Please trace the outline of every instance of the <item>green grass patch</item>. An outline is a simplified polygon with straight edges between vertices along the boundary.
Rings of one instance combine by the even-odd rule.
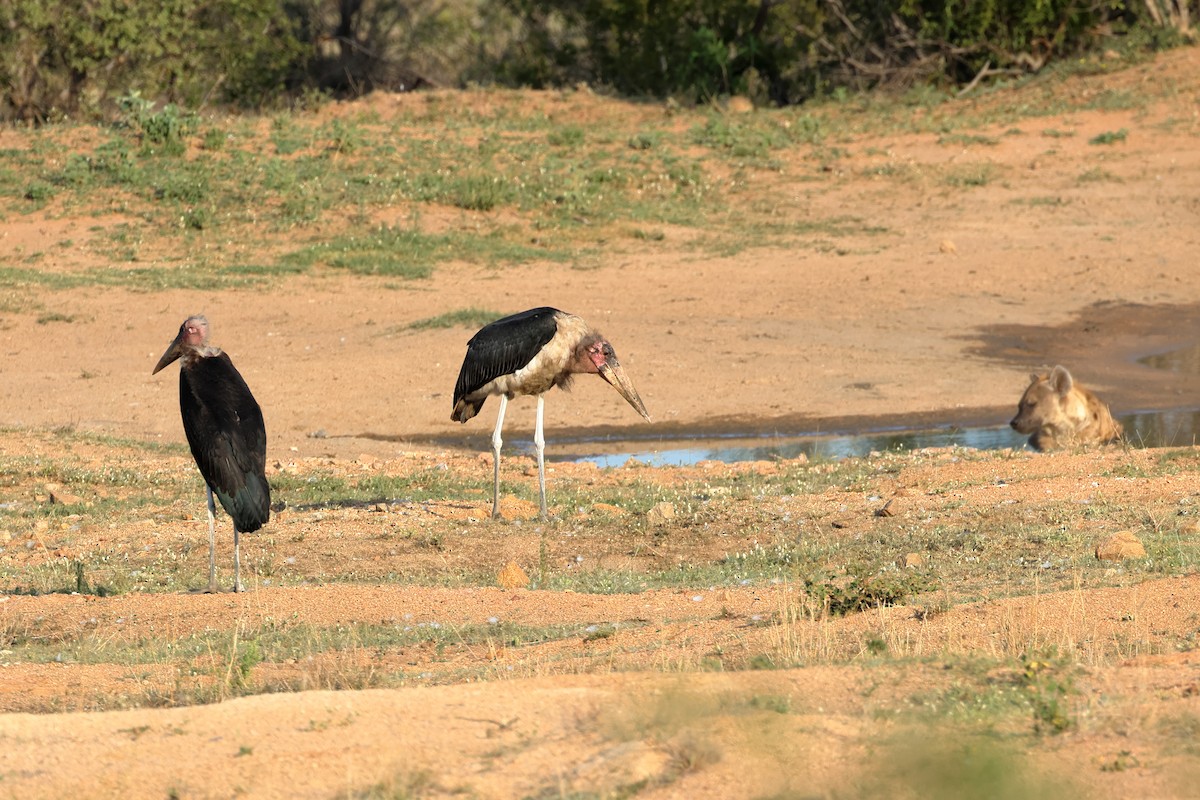
[[[1019,743],[984,728],[959,729],[939,724],[909,723],[872,745],[873,756],[864,776],[859,776],[849,796],[860,797],[898,796],[951,800],[965,791],[996,800],[1045,800],[1087,797],[1086,793],[1065,779],[1048,777],[1039,773]]]
[[[1128,130],[1123,128],[1116,131],[1107,131],[1099,134],[1089,139],[1088,143],[1092,145],[1109,145],[1125,141],[1128,135]]]
[[[473,329],[479,328],[502,317],[501,313],[481,308],[469,307],[448,312],[419,320],[409,323],[406,327],[413,330],[423,330],[462,327]]]
[[[748,203],[743,199],[771,197],[778,173],[800,174],[818,190],[832,185],[838,171],[822,169],[887,134],[929,133],[948,146],[993,146],[999,137],[978,132],[985,129],[1018,134],[1027,120],[1090,108],[1142,109],[1172,91],[1165,86],[1134,91],[1072,92],[1045,80],[959,102],[946,92],[923,86],[902,96],[838,94],[797,106],[734,116],[703,107],[648,115],[642,105],[614,101],[589,108],[588,125],[573,120],[569,111],[533,110],[522,92],[495,92],[483,110],[441,97],[392,116],[372,112],[329,120],[297,109],[265,121],[199,116],[176,105],[157,107],[133,92],[122,99],[122,116],[111,126],[48,125],[16,136],[0,164],[0,213],[78,215],[117,218],[133,228],[91,249],[106,263],[84,273],[38,277],[51,259],[27,252],[1,266],[0,287],[23,282],[50,289],[106,284],[150,291],[165,289],[215,290],[262,286],[315,266],[404,281],[420,279],[446,260],[477,263],[586,262],[598,247],[636,250],[662,238],[663,225],[690,229],[695,247],[706,254],[727,255],[758,247],[789,246],[803,233],[785,221],[806,218],[795,201]],[[999,177],[989,165],[962,165],[940,176],[956,189],[988,185]],[[147,253],[203,253],[204,263],[171,263],[130,270]],[[866,171],[906,181],[919,177],[916,167],[884,164]],[[832,253],[850,251],[840,239],[855,231],[835,226],[817,246]],[[295,244],[298,232],[320,221],[326,241]],[[414,222],[402,226],[378,225],[380,218],[394,219],[398,208]],[[1092,142],[1112,144],[1124,138],[1125,130],[1105,133]],[[1058,139],[1074,132],[1049,127],[1041,135]],[[1100,173],[1080,180],[1110,180]]]
[[[1080,174],[1076,179],[1078,183],[1082,184],[1107,182],[1118,183],[1122,182],[1120,177],[1100,167],[1094,167]]]
[[[938,143],[944,145],[966,147],[974,145],[993,146],[997,146],[1001,141],[994,137],[977,134],[957,133],[952,133],[939,136]]]
[[[449,237],[427,235],[411,229],[382,227],[365,236],[351,235],[309,246],[286,255],[281,261],[287,266],[309,268],[316,265],[345,270],[362,275],[381,275],[409,280],[428,278],[432,273],[434,260],[440,255],[444,258],[450,246]]]
[[[367,235],[350,235],[312,245],[285,255],[281,260],[283,268],[305,270],[315,266],[346,270],[357,275],[370,275],[409,280],[425,279],[431,275],[436,264],[448,261],[519,263],[532,260],[565,261],[573,256],[567,251],[520,244],[509,240],[500,231],[484,236],[450,234],[427,234],[411,227],[381,226]]]
[[[303,508],[328,508],[344,506],[359,506],[383,502],[417,502],[434,499],[464,499],[480,488],[481,484],[473,480],[457,477],[447,469],[424,469],[405,475],[364,474],[360,476],[346,477],[318,472],[300,475],[282,473],[272,478],[272,489],[279,498],[286,498],[289,505]]]
[[[965,164],[947,168],[943,174],[943,180],[947,185],[957,188],[969,188],[986,186],[996,178],[996,167],[988,163],[977,163],[975,164]]]
[[[498,206],[511,204],[517,197],[516,191],[509,186],[501,177],[485,174],[467,174],[455,178],[448,182],[440,198],[448,204],[471,211],[490,211]]]
[[[1039,196],[1030,198],[1014,199],[1012,203],[1018,205],[1024,205],[1032,207],[1054,207],[1065,206],[1071,203],[1069,199],[1058,196]]]
[[[147,292],[179,289],[206,290],[241,289],[262,286],[274,277],[290,275],[307,270],[307,265],[291,263],[263,267],[251,265],[221,268],[211,264],[129,268],[123,269],[98,268],[85,271],[68,273],[15,267],[0,267],[0,287],[18,289],[33,287],[56,290],[95,286],[118,287]]]
[[[70,323],[74,321],[74,316],[57,312],[51,312],[39,315],[36,321],[38,325],[44,325],[52,323]]]

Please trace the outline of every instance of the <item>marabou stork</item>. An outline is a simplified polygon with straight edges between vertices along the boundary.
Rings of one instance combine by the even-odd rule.
[[[611,344],[580,317],[551,307],[540,307],[502,318],[483,327],[471,338],[456,384],[451,419],[464,423],[476,415],[489,395],[500,395],[500,404],[492,440],[494,456],[494,491],[492,516],[499,520],[499,473],[503,423],[508,400],[518,395],[535,395],[537,399],[535,436],[540,496],[540,519],[547,519],[543,423],[544,393],[556,385],[566,389],[576,373],[598,374],[609,383],[649,422],[650,417],[638,393],[618,362]]]
[[[177,359],[181,360],[180,377],[180,408],[184,428],[191,452],[206,483],[210,546],[209,592],[217,592],[215,568],[215,514],[214,493],[232,520],[234,529],[234,592],[245,591],[240,582],[239,534],[260,529],[269,519],[270,490],[265,475],[266,434],[262,412],[246,383],[226,353],[208,343],[208,320],[203,316],[191,316],[183,323],[175,339],[160,358],[152,373],[156,373]]]

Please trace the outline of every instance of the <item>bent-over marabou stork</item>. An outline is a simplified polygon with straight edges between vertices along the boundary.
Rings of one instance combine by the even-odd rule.
[[[500,404],[492,440],[494,456],[494,477],[493,518],[499,518],[499,473],[503,423],[508,400],[518,395],[535,395],[537,399],[535,436],[540,496],[540,519],[547,519],[543,423],[544,393],[556,385],[566,389],[576,373],[598,374],[609,383],[649,422],[650,417],[638,393],[620,365],[610,343],[578,316],[550,307],[541,307],[505,317],[485,326],[468,342],[466,355],[456,384],[451,419],[464,423],[476,415],[489,395],[500,395]]]
[[[247,385],[227,354],[208,344],[208,320],[201,315],[187,318],[153,370],[153,375],[176,360],[180,360],[180,408],[184,428],[191,452],[206,483],[210,546],[209,592],[217,591],[215,568],[215,494],[232,520],[234,529],[234,592],[245,591],[240,581],[239,534],[260,529],[269,519],[270,491],[265,475],[266,432],[261,410]]]

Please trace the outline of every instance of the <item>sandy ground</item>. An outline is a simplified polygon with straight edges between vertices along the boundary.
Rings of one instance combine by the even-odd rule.
[[[449,422],[451,394],[469,331],[396,331],[406,322],[472,305],[516,311],[545,303],[580,313],[608,335],[655,419],[645,424],[600,381],[586,380],[547,401],[547,435],[675,436],[726,431],[810,431],[893,422],[1005,422],[1032,370],[1063,362],[1121,411],[1200,406],[1200,375],[1149,369],[1135,358],[1195,344],[1200,228],[1200,53],[1187,49],[1113,75],[1070,79],[1063,91],[1099,97],[1167,81],[1178,90],[1148,111],[1099,110],[1028,118],[1019,131],[979,130],[995,143],[943,143],[934,134],[892,134],[843,144],[847,154],[818,182],[803,151],[777,179],[783,214],[869,219],[882,230],[785,250],[756,249],[723,259],[661,244],[643,257],[618,256],[587,271],[446,266],[418,285],[384,289],[369,279],[319,275],[288,279],[276,291],[135,293],[117,289],[33,290],[35,302],[73,319],[69,324],[39,324],[36,312],[0,314],[0,419],[10,456],[32,446],[21,430],[73,429],[150,440],[181,442],[174,371],[151,377],[150,370],[188,312],[204,311],[266,411],[273,463],[317,459],[436,459],[485,474],[493,405],[466,427]],[[888,782],[927,797],[910,773],[925,763],[958,764],[974,740],[905,749],[924,740],[889,713],[944,680],[936,663],[871,668],[857,663],[763,672],[706,673],[704,654],[768,634],[751,623],[780,607],[771,587],[611,596],[424,588],[380,581],[365,586],[259,587],[247,596],[2,597],[6,626],[50,631],[94,624],[97,639],[208,629],[223,631],[298,616],[314,624],[397,618],[484,623],[498,612],[535,624],[648,619],[654,632],[630,647],[648,655],[613,669],[582,636],[573,668],[503,670],[504,653],[472,652],[470,661],[500,663],[490,680],[381,689],[291,692],[188,707],[82,712],[92,687],[170,685],[173,675],[115,665],[7,664],[0,690],[0,794],[12,797],[331,797],[340,796],[595,797],[752,797],[871,796]],[[997,764],[1019,758],[1038,791],[1014,784],[1013,795],[1042,796],[1063,781],[1085,796],[1187,796],[1199,773],[1194,746],[1200,661],[1186,652],[1106,660],[1087,678],[1084,703],[1099,723],[1035,751],[1010,752],[1001,734]],[[1186,576],[1119,588],[1043,595],[1036,613],[1048,625],[1066,624],[1074,607],[1136,609],[1147,627],[1177,638],[1195,634],[1200,583]],[[893,609],[895,624],[952,649],[987,651],[1031,601],[1020,599],[957,606],[925,629],[908,609]],[[11,264],[42,242],[84,237],[96,220],[32,216],[4,221],[0,258]],[[980,187],[947,186],[945,170],[986,164],[995,177]],[[509,410],[508,441],[530,435],[532,402]],[[833,636],[870,615],[853,615],[820,629]],[[790,714],[775,713],[753,698],[788,698]],[[1100,467],[1080,459],[1071,480],[1085,481]],[[1125,140],[1101,147],[1088,140],[1121,129]],[[1082,638],[1078,627],[1047,640]],[[952,465],[937,480],[955,481]]]

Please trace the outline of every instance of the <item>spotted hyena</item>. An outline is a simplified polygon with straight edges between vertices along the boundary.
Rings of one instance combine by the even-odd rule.
[[[1122,426],[1113,419],[1108,406],[1092,392],[1075,382],[1069,371],[1061,366],[1055,366],[1049,375],[1031,374],[1031,383],[1020,400],[1017,413],[1010,423],[1011,427],[1020,433],[1031,434],[1028,444],[1040,451],[1079,445],[1106,443],[1119,439],[1123,432]]]

